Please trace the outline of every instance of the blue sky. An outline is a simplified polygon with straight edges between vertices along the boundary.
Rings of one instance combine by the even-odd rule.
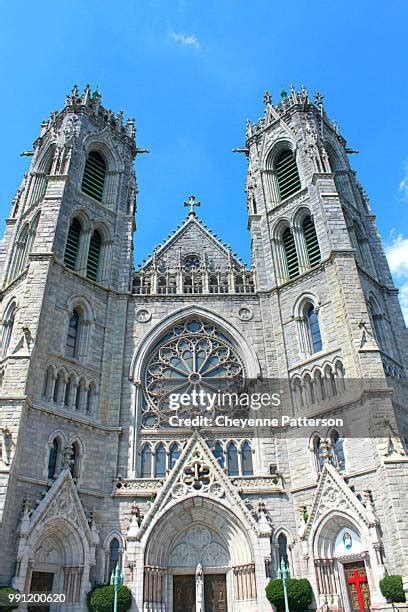
[[[139,157],[136,168],[139,188],[136,245],[136,262],[143,260],[154,245],[162,240],[184,217],[183,200],[192,192],[202,201],[200,217],[247,260],[249,249],[244,192],[245,157],[230,152],[232,148],[243,144],[245,119],[256,120],[263,112],[262,95],[268,88],[277,102],[281,86],[305,84],[311,93],[318,89],[325,95],[326,111],[336,121],[351,147],[361,150],[351,161],[371,199],[398,286],[402,289],[408,316],[408,129],[405,109],[408,96],[406,31],[408,4],[405,0],[344,2],[300,0],[288,4],[271,0],[209,0],[205,3],[183,0],[122,0],[116,3],[100,0],[58,3],[44,0],[1,2],[0,62],[3,91],[1,102],[3,120],[1,156],[0,211],[2,220],[8,215],[9,205],[29,161],[18,156],[37,136],[41,120],[62,104],[73,83],[99,85],[104,106],[136,118],[139,145],[149,148],[151,154]]]

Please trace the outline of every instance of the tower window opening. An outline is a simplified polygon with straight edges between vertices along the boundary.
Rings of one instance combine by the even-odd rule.
[[[91,151],[88,156],[85,166],[81,190],[86,194],[101,202],[103,197],[106,173],[106,165],[104,160],[99,153],[95,151]]]
[[[90,240],[88,256],[87,265],[87,270],[86,275],[88,279],[95,281],[97,280],[98,274],[99,265],[101,249],[102,239],[100,233],[96,229],[92,235]]]
[[[67,339],[66,344],[66,355],[72,358],[76,357],[77,353],[77,346],[79,327],[79,323],[80,319],[78,311],[74,309],[70,318],[68,329]]]
[[[283,200],[300,190],[301,186],[298,170],[295,158],[292,152],[288,148],[279,154],[275,162],[275,169],[280,199]]]
[[[309,214],[304,220],[302,226],[306,245],[306,249],[308,257],[310,267],[313,267],[319,264],[321,257],[320,250],[315,227],[314,222]]]
[[[307,311],[307,319],[309,331],[310,341],[312,354],[318,352],[322,350],[322,341],[319,322],[318,315],[314,305],[310,305]]]
[[[282,236],[283,245],[285,256],[287,269],[287,273],[290,279],[291,279],[299,275],[299,263],[295,243],[292,231],[288,227],[284,232]]]
[[[77,218],[73,218],[70,225],[65,249],[64,260],[65,265],[72,270],[76,269],[80,238],[81,230],[81,224]]]

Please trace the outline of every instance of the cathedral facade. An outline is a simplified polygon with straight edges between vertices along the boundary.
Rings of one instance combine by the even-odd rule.
[[[314,590],[313,609],[356,611],[388,609],[378,583],[386,574],[402,575],[408,592],[408,498],[407,330],[368,199],[349,164],[347,143],[325,113],[322,96],[293,89],[275,105],[266,93],[264,114],[256,124],[247,123],[245,145],[237,150],[248,158],[246,189],[252,265],[248,267],[199,219],[196,197],[186,198],[186,218],[136,271],[133,247],[137,189],[133,166],[137,153],[134,122],[101,106],[101,96],[87,87],[81,95],[75,86],[61,111],[50,114],[33,146],[31,165],[12,203],[0,254],[1,298],[0,418],[2,430],[0,464],[0,583],[24,591],[63,593],[66,601],[43,609],[86,610],[86,593],[96,584],[107,583],[117,564],[133,596],[133,610],[157,612],[235,612],[272,610],[264,589],[284,561],[293,578],[308,578]],[[287,384],[285,410],[289,416],[317,419],[306,435],[295,427],[270,427],[249,421],[241,427],[182,421],[175,427],[169,393],[235,388],[244,381]],[[359,395],[346,394],[348,381],[359,381]],[[355,425],[365,421],[368,434],[357,438]],[[186,417],[196,415],[196,407],[186,403],[182,412]],[[343,426],[331,425],[339,414],[345,415]]]

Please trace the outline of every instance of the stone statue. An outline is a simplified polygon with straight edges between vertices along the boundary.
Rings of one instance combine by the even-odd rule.
[[[198,563],[196,569],[196,605],[195,612],[204,612],[204,593],[203,570],[202,563]]]

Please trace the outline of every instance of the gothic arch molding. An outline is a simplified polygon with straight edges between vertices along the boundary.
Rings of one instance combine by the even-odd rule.
[[[253,546],[250,540],[248,531],[231,511],[221,503],[209,498],[193,496],[174,503],[166,508],[146,532],[144,539],[146,540],[145,551],[145,565],[164,567],[172,565],[171,554],[184,538],[188,538],[189,530],[194,527],[209,531],[214,539],[214,543],[218,541],[219,546],[229,553],[229,565],[233,566],[253,563]]]
[[[347,527],[353,530],[360,536],[362,541],[366,546],[369,541],[369,535],[368,530],[362,522],[356,520],[350,513],[345,511],[336,510],[326,513],[312,531],[311,536],[314,558],[334,558],[334,546],[337,535],[343,527]]]
[[[115,148],[110,136],[110,129],[107,127],[97,134],[90,134],[84,139],[83,146],[85,152],[84,163],[89,152],[94,151],[100,153],[106,162],[108,172],[117,171],[123,171],[123,163]]]
[[[129,377],[135,384],[140,384],[143,366],[150,351],[169,328],[177,322],[191,316],[201,317],[207,321],[216,325],[222,329],[229,337],[235,347],[241,355],[245,365],[248,379],[257,379],[260,375],[260,368],[258,358],[253,347],[247,341],[241,332],[219,315],[206,308],[195,306],[188,306],[174,312],[155,325],[147,334],[134,354],[131,363]]]

